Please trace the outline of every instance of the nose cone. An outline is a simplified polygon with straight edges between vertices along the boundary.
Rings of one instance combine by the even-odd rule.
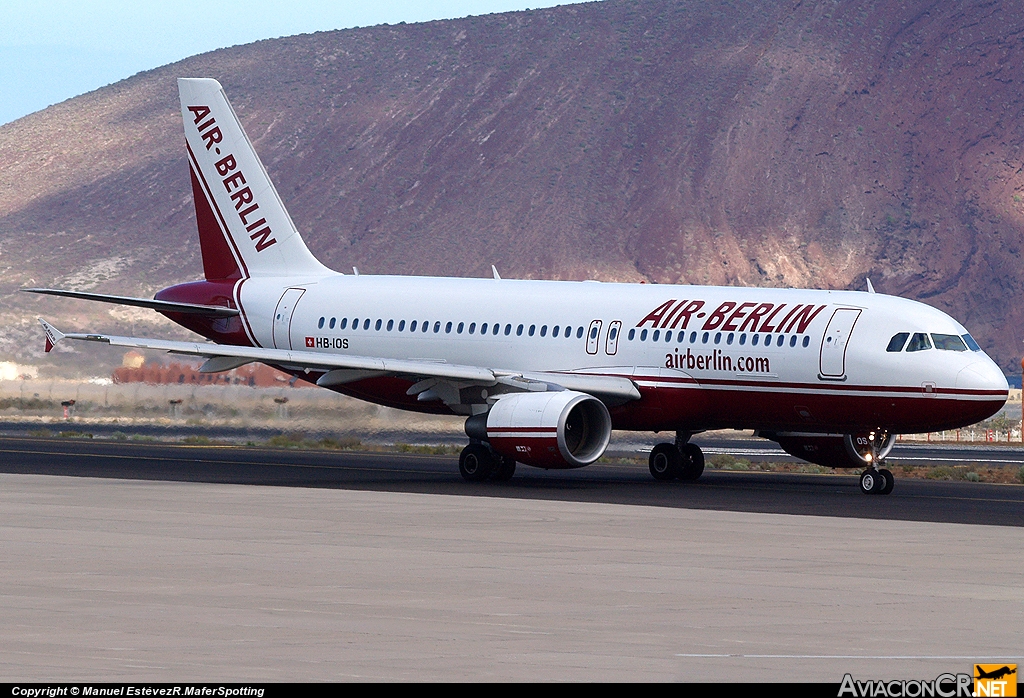
[[[995,397],[1001,392],[1004,402],[1009,388],[1005,376],[995,363],[990,360],[980,360],[972,363],[962,369],[958,374],[955,382],[956,388],[960,389],[990,393]]]

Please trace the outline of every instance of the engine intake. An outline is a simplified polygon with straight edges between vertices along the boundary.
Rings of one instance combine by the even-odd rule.
[[[486,439],[496,452],[528,465],[551,469],[564,469],[582,467],[593,463],[604,453],[610,440],[612,425],[608,410],[602,402],[590,395],[574,391],[511,394],[501,398],[493,405],[486,418]],[[471,427],[467,421],[467,433]]]

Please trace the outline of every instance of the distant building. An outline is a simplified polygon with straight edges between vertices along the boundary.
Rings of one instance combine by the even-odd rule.
[[[136,366],[124,365],[115,369],[112,376],[113,383],[130,383],[207,385],[244,385],[252,387],[279,387],[290,384],[299,387],[311,385],[303,381],[295,381],[287,374],[260,363],[252,363],[227,372],[215,373],[199,373],[199,365],[173,363],[169,364],[149,363]],[[126,365],[128,358],[126,354],[125,361]]]

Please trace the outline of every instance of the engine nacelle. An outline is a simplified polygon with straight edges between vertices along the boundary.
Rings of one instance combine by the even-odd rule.
[[[590,395],[574,391],[514,393],[498,399],[487,414],[486,425],[487,440],[496,452],[528,465],[551,469],[565,469],[586,466],[600,458],[609,444],[612,427],[609,412],[602,402]]]
[[[760,435],[778,443],[787,453],[801,459],[823,466],[835,468],[862,468],[869,467],[874,463],[885,459],[891,451],[895,443],[895,435],[880,431],[851,434],[761,433]]]

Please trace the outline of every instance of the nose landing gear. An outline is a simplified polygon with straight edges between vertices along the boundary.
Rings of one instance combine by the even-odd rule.
[[[844,440],[847,451],[851,457],[867,465],[868,469],[863,472],[860,477],[860,489],[865,494],[889,495],[894,489],[894,477],[891,471],[883,467],[887,456],[891,451],[895,443],[895,435],[880,430],[863,434],[845,435]]]

